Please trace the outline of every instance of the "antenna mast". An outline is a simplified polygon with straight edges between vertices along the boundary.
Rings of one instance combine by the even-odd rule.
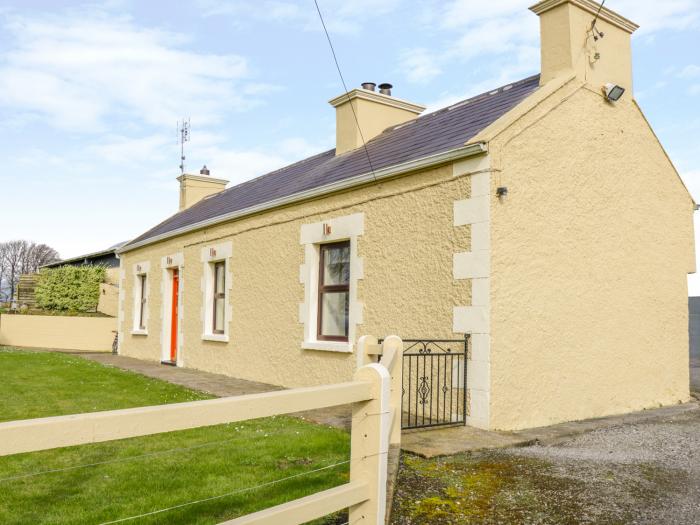
[[[183,176],[185,172],[185,159],[184,146],[185,142],[189,142],[190,138],[190,121],[189,116],[187,119],[183,119],[181,123],[179,121],[177,124],[177,129],[179,136],[179,143],[181,152],[180,159],[180,163],[179,167]]]

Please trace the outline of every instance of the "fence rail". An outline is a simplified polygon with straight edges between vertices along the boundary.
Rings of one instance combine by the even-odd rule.
[[[372,383],[355,381],[341,384],[288,390],[242,396],[136,408],[6,422],[0,424],[0,456],[55,448],[114,440],[234,422],[364,401],[371,398]]]
[[[397,336],[387,338],[380,350],[375,339],[365,336],[357,347],[363,361],[369,361],[368,350],[383,354],[381,362],[359,365],[352,382],[200,401],[16,421],[0,423],[0,456],[149,435],[286,414],[353,403],[351,441],[350,476],[349,483],[229,521],[224,524],[245,525],[301,524],[349,507],[349,523],[362,520],[363,525],[379,525],[384,523],[386,513],[387,459],[390,444],[400,440],[401,359],[397,359],[401,352],[402,342]]]

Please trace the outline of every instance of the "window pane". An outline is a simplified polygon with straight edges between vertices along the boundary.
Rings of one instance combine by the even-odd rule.
[[[214,331],[219,332],[224,332],[225,316],[225,298],[215,298],[215,310],[214,327]]]
[[[339,285],[349,283],[350,265],[350,243],[346,244],[328,247],[324,247],[323,260],[324,266],[323,285]]]
[[[225,267],[224,263],[217,263],[215,266],[215,293],[224,293],[225,273]]]
[[[141,298],[140,302],[139,323],[139,329],[145,329],[145,320],[146,298],[146,274],[140,276]]]
[[[321,336],[334,336],[347,337],[348,312],[349,306],[349,296],[348,292],[332,292],[322,294]]]

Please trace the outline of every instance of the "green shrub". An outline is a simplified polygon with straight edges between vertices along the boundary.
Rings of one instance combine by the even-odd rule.
[[[36,301],[39,308],[50,310],[68,310],[82,312],[95,311],[98,305],[100,290],[100,283],[105,281],[106,269],[102,266],[65,266],[56,268],[44,269],[39,274],[35,290]]]

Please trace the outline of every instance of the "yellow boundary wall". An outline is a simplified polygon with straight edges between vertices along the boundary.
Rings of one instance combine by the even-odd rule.
[[[113,317],[80,317],[58,316],[24,315],[7,315],[0,315],[0,345],[85,351],[109,351],[111,347],[117,325],[117,319]]]

